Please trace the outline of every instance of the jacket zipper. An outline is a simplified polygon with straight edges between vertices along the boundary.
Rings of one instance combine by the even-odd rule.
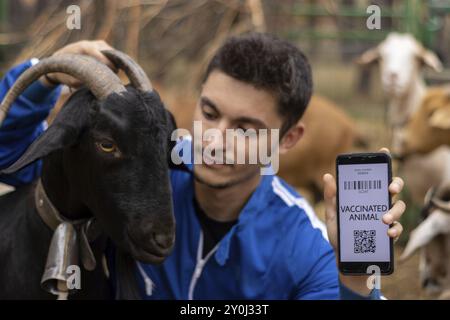
[[[154,287],[154,284],[150,277],[147,275],[138,261],[136,261],[136,263],[138,267],[139,272],[140,272],[142,277],[144,281],[146,294],[148,296],[152,296],[153,291]]]
[[[208,253],[204,259],[202,259],[203,247],[204,236],[203,235],[203,231],[200,231],[200,235],[197,253],[197,259],[195,268],[193,274],[191,278],[190,286],[189,287],[188,300],[193,300],[193,296],[196,284],[202,272],[205,265],[208,260],[213,254],[217,249],[219,244],[218,244]]]

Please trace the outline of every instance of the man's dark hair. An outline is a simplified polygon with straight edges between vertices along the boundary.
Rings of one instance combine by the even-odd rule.
[[[271,91],[275,94],[278,101],[278,111],[284,120],[281,130],[281,135],[287,132],[303,115],[311,97],[313,88],[311,69],[306,57],[299,49],[289,42],[268,34],[256,33],[251,33],[230,38],[218,49],[208,66],[203,81],[205,82],[212,71],[217,69],[238,80],[251,84],[257,88]]]

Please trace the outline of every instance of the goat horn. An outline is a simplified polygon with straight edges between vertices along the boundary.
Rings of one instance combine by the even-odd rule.
[[[144,70],[129,56],[121,51],[115,50],[103,50],[102,53],[118,68],[123,70],[129,79],[132,86],[141,91],[147,92],[153,90],[152,85]]]
[[[76,78],[82,82],[92,93],[98,100],[102,100],[112,93],[118,93],[126,91],[126,89],[118,77],[108,67],[92,58],[87,56],[72,54],[64,54],[43,59],[38,63],[25,71],[21,75],[10,89],[0,105],[0,127],[2,123],[15,99],[32,83],[38,79],[44,74],[57,72],[67,74]]]
[[[429,205],[431,201],[435,194],[436,190],[436,188],[434,187],[430,187],[426,193],[425,197],[424,198],[424,204],[425,206]]]
[[[430,203],[433,206],[447,213],[450,213],[450,184],[444,184],[446,185],[442,185],[437,188],[430,188],[430,189],[427,193],[425,201]]]
[[[435,206],[436,208],[440,209],[446,213],[450,213],[450,201],[445,201],[441,199],[437,198],[439,197],[435,197],[431,199],[431,204]]]

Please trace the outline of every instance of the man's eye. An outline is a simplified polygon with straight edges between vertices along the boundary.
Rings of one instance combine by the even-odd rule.
[[[204,117],[208,120],[213,120],[217,118],[217,116],[215,114],[204,111],[202,111]]]
[[[245,133],[252,129],[254,130],[254,129],[250,127],[246,127],[241,126],[237,127],[238,130],[244,133]]]
[[[101,141],[103,142],[97,142],[96,144],[98,148],[102,151],[106,153],[112,153],[116,151],[117,151],[117,147],[114,143],[106,141]]]

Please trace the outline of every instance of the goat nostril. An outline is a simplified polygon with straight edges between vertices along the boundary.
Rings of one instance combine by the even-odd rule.
[[[422,283],[422,287],[425,288],[429,286],[434,286],[438,285],[438,283],[435,279],[431,278],[427,278],[425,279],[424,279]]]
[[[398,74],[396,73],[391,73],[390,75],[390,79],[393,83],[394,82],[398,80]]]

